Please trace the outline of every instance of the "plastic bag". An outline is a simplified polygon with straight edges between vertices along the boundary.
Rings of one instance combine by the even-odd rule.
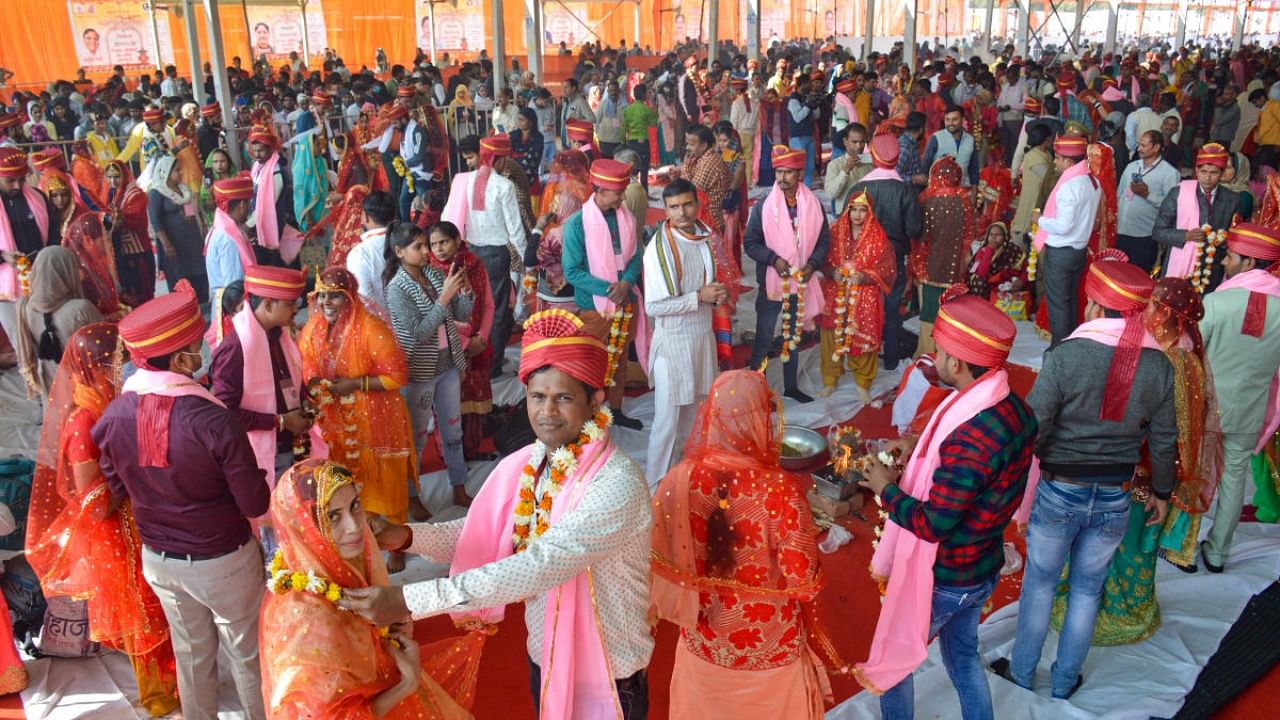
[[[838,524],[833,524],[828,530],[826,538],[821,541],[817,546],[820,551],[826,554],[831,554],[853,539],[852,533],[842,526]]]

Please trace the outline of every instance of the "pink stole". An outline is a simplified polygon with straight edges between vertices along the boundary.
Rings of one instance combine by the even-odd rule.
[[[861,182],[867,182],[877,180],[895,180],[903,183],[902,177],[895,168],[884,168],[876,167],[863,177]]]
[[[278,249],[284,262],[291,263],[296,258],[304,239],[301,233],[295,228],[288,226],[281,228],[276,213],[276,203],[274,177],[280,158],[279,152],[274,152],[266,161],[255,164],[252,174],[255,185],[255,204],[257,239],[262,246],[271,249]]]
[[[543,621],[543,646],[539,664],[542,670],[541,717],[545,720],[595,720],[620,716],[616,690],[595,609],[590,569],[547,593]],[[513,513],[519,494],[520,477],[526,464],[530,461],[534,445],[527,446],[506,458],[492,472],[467,513],[450,569],[450,577],[513,555]],[[552,528],[566,514],[576,508],[593,478],[612,456],[616,446],[607,438],[584,446],[576,471],[567,479],[554,503],[550,520]],[[505,607],[494,607],[452,615],[456,623],[475,618],[488,624],[502,621]]]
[[[267,334],[246,301],[245,308],[232,319],[232,325],[240,341],[244,358],[243,364],[240,407],[249,411],[275,415],[281,412],[276,403],[277,381],[274,376]],[[275,461],[277,450],[277,431],[274,427],[269,430],[252,430],[247,432],[258,466],[265,472],[270,486],[274,489],[276,480]],[[293,386],[301,390],[302,376],[302,361],[299,349],[285,328],[280,335],[280,341],[287,363]]]
[[[221,209],[216,209],[210,229],[206,236],[204,251],[205,256],[215,232],[221,232],[231,239],[236,247],[242,268],[246,270],[257,265],[256,256],[248,240],[237,223]],[[223,341],[223,323],[222,294],[225,288],[218,288],[211,302],[211,319],[209,327],[204,336],[211,349],[215,349]]]
[[[1252,270],[1226,279],[1218,286],[1217,291],[1232,289],[1245,289],[1251,293],[1280,298],[1280,278],[1263,270]],[[1261,453],[1263,448],[1280,427],[1280,370],[1270,383],[1264,420],[1254,453]],[[1265,296],[1262,300],[1263,319],[1265,322]],[[1246,303],[1253,303],[1252,295]]]
[[[161,371],[139,368],[123,385],[122,392],[132,392],[139,396],[136,421],[136,435],[138,455],[138,466],[143,467],[169,467],[168,455],[170,419],[174,398],[189,396],[198,397],[224,409],[226,405],[204,387],[188,376],[169,371]]]
[[[856,667],[855,673],[861,685],[878,695],[895,686],[914,671],[926,659],[932,608],[932,595],[937,544],[925,541],[893,522],[888,522],[872,558],[871,571],[874,577],[887,579],[886,591],[867,660]],[[959,426],[1006,398],[1010,393],[1007,370],[1001,369],[989,372],[962,391],[950,394],[933,414],[908,462],[899,486],[902,491],[919,500],[928,499],[935,472],[940,464],[940,446]]]
[[[24,184],[22,192],[33,215],[38,228],[44,240],[48,242],[49,226],[49,217],[45,197],[42,193],[28,184]],[[0,267],[0,300],[16,300],[23,294],[19,280],[17,267],[9,263],[2,263]],[[0,251],[12,252],[17,251],[16,239],[7,213],[0,206]]]
[[[450,194],[442,214],[442,219],[451,222],[457,227],[462,238],[466,239],[466,227],[470,209],[470,200],[467,192],[467,188],[470,178],[476,173],[472,172],[464,172],[455,176],[450,189]]]
[[[591,275],[608,283],[617,282],[622,272],[638,250],[635,224],[636,220],[624,206],[620,206],[615,210],[621,252],[614,254],[610,230],[593,194],[583,205],[581,209],[586,257]],[[644,308],[644,301],[639,283],[631,289],[635,299],[632,310],[636,318],[636,330],[634,340],[641,365],[648,372],[650,332]],[[596,311],[607,318],[620,309],[605,295],[597,295],[593,300]]]
[[[1192,230],[1200,227],[1198,198],[1200,193],[1197,179],[1183,180],[1179,186],[1179,194],[1177,204],[1176,227],[1182,230]],[[1165,277],[1189,277],[1195,267],[1201,245],[1201,243],[1185,242],[1182,247],[1171,248],[1165,271]]]
[[[853,101],[844,93],[838,92],[834,94],[835,104],[844,109],[849,123],[857,122],[864,125],[866,124],[860,116]]]
[[[793,225],[787,206],[784,192],[775,185],[763,202],[762,213],[763,232],[766,245],[797,270],[808,261],[816,246],[825,215],[816,197],[808,187],[802,184],[796,188],[797,216]],[[820,285],[811,279],[806,288],[803,318],[805,325],[811,325],[814,319],[824,311],[825,301]],[[780,301],[782,297],[782,279],[774,267],[766,269],[765,281],[767,296],[771,301]]]
[[[1088,162],[1082,161],[1077,163],[1063,172],[1050,194],[1048,198],[1042,216],[1056,218],[1058,190],[1071,180],[1077,177],[1089,175],[1090,171]],[[1043,251],[1048,234],[1047,230],[1038,229],[1033,240],[1033,244],[1036,251]],[[1095,180],[1094,185],[1098,185]]]

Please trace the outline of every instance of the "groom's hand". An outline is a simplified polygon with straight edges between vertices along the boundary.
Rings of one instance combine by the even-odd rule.
[[[404,599],[402,587],[397,586],[382,586],[378,587],[352,588],[343,590],[343,596],[338,603],[339,607],[357,614],[376,626],[386,626],[411,621],[411,616]]]

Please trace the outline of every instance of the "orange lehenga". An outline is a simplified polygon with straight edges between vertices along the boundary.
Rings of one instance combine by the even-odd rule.
[[[261,608],[259,638],[264,703],[270,720],[371,720],[374,697],[397,684],[400,676],[382,632],[354,613],[343,611],[324,595],[299,589],[268,592]],[[271,515],[278,534],[280,563],[291,572],[316,575],[344,589],[388,585],[388,574],[372,534],[366,527],[364,558],[354,564],[341,558],[326,528],[319,524],[336,489],[352,482],[351,476],[332,463],[311,459],[294,466],[282,476],[272,494]],[[416,691],[383,716],[384,720],[450,720],[472,718],[424,669]],[[464,700],[474,692],[474,675],[447,678],[453,695]],[[421,653],[425,663],[430,654],[425,647]]]
[[[89,432],[118,390],[121,358],[116,327],[114,323],[95,323],[79,329],[70,339],[53,385],[38,452],[27,527],[26,553],[46,595],[66,596],[86,601],[91,639],[129,655],[139,686],[140,702],[153,717],[166,714],[178,707],[175,664],[167,623],[159,600],[141,575],[141,543],[128,501],[109,514],[109,490],[97,464],[100,453]]]
[[[411,427],[407,409],[398,389],[408,383],[407,361],[387,324],[370,313],[359,298],[355,277],[342,267],[329,267],[319,274],[316,291],[340,291],[347,295],[347,303],[336,323],[331,327],[314,299],[310,305],[309,318],[298,341],[303,363],[303,377],[314,404],[326,395],[318,389],[322,379],[376,377],[382,381],[385,391],[355,391],[348,402],[340,397],[318,407],[319,414],[312,431],[313,451],[318,456],[327,445],[327,457],[350,468],[363,485],[362,498],[366,510],[402,524],[406,520],[408,501],[408,479],[416,476]]]

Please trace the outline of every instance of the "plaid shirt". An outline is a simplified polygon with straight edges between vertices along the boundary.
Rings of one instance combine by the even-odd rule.
[[[904,132],[899,137],[900,152],[896,170],[904,182],[910,183],[912,176],[926,174],[917,141]]]
[[[936,583],[951,586],[974,586],[996,575],[1003,565],[1002,533],[1021,502],[1038,427],[1033,411],[1013,392],[1008,397],[959,426],[940,446],[940,461],[927,502],[921,502],[902,491],[897,484],[889,484],[882,493],[883,504],[891,519],[923,540],[939,543],[934,570]]]

